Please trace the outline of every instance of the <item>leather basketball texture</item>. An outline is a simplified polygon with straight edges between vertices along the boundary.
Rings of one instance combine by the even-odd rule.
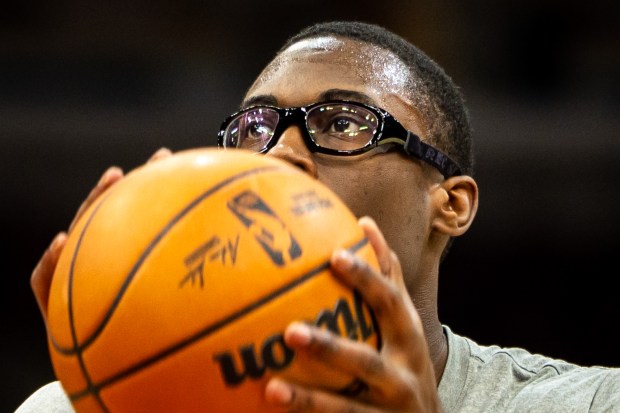
[[[305,384],[327,379],[333,389],[345,388],[352,378],[342,373],[302,360],[283,343],[283,331],[292,320],[301,320],[327,328],[340,335],[378,347],[379,337],[372,315],[357,293],[344,287],[330,274],[329,257],[336,248],[346,248],[378,267],[374,253],[351,211],[329,188],[284,161],[239,150],[205,148],[180,151],[171,157],[136,168],[99,198],[80,219],[69,236],[55,272],[48,305],[49,349],[54,371],[78,412],[271,412],[262,395],[268,378],[278,374]]]

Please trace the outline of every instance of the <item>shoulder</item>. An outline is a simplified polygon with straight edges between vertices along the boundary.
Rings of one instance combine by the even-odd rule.
[[[620,411],[620,368],[615,369],[611,369],[604,379],[594,395],[592,402],[591,412],[605,412]]]
[[[530,409],[552,412],[557,411],[605,411],[606,407],[601,410],[589,410],[591,405],[598,401],[601,406],[616,406],[620,408],[617,394],[620,387],[620,369],[600,367],[583,367],[565,361],[531,353],[521,348],[505,348],[497,346],[482,346],[467,338],[456,335],[446,327],[449,350],[448,361],[439,387],[440,395],[447,402],[446,411],[459,411],[458,406],[475,406],[474,411],[530,411]],[[453,410],[447,407],[454,406]]]
[[[38,413],[42,412],[51,413],[74,413],[72,406],[59,381],[54,381],[43,386],[30,395],[17,409],[14,413]]]

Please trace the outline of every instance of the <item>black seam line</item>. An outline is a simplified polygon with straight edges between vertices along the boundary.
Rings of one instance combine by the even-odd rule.
[[[79,348],[77,335],[74,322],[73,299],[73,287],[75,263],[86,231],[100,207],[101,207],[109,195],[109,193],[95,208],[89,217],[80,235],[72,256],[69,274],[68,296],[69,298],[68,303],[69,323],[73,346],[75,348]],[[88,389],[92,388],[93,385],[92,380],[86,368],[82,352],[77,350],[77,358],[80,370],[81,370]],[[98,392],[94,391],[93,395],[98,403],[105,413],[108,413],[109,411],[100,396]]]
[[[301,276],[280,288],[225,318],[218,321],[206,327],[197,333],[171,346],[155,355],[144,360],[124,370],[109,378],[102,381],[98,384],[93,384],[92,387],[70,394],[69,397],[72,401],[76,401],[92,392],[98,393],[104,388],[122,379],[151,365],[211,334],[273,300],[281,295],[302,284],[319,274],[330,266],[329,260],[318,265]],[[368,243],[368,239],[365,237],[347,249],[351,252],[354,253],[363,247]]]
[[[70,297],[72,296],[73,284],[73,274],[75,261],[81,245],[85,231],[84,229],[89,226],[89,225],[97,211],[105,201],[109,195],[108,193],[95,208],[89,217],[78,239],[71,261],[69,272],[68,295]],[[72,300],[68,300],[68,314],[70,326],[70,330],[73,346],[69,351],[77,348],[77,338],[74,327],[73,318],[73,304]],[[52,343],[54,348],[61,354],[72,354],[66,352],[54,338],[50,332],[49,334],[49,338]]]
[[[186,215],[190,211],[208,197],[222,188],[244,177],[255,174],[272,170],[282,170],[282,166],[267,166],[244,171],[225,180],[220,182],[207,190],[195,199],[179,212],[155,237],[140,256],[127,276],[104,318],[97,329],[93,332],[91,336],[85,339],[83,343],[78,345],[75,341],[73,348],[64,348],[60,346],[52,339],[55,349],[60,353],[64,355],[71,355],[84,350],[99,336],[111,318],[115,310],[142,264],[154,248],[172,227]],[[88,224],[97,211],[94,211],[89,220]],[[83,233],[87,231],[88,225],[84,226]],[[72,298],[70,294],[68,302],[72,303]]]

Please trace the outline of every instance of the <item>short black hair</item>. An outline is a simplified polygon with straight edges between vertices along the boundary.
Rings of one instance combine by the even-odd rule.
[[[468,112],[462,95],[458,87],[439,65],[417,47],[402,37],[378,25],[356,21],[334,21],[314,24],[303,29],[297,34],[289,38],[277,54],[279,54],[295,43],[305,39],[330,35],[348,38],[371,44],[392,52],[401,59],[411,72],[410,97],[422,115],[429,129],[430,136],[424,137],[426,141],[443,151],[459,165],[463,173],[469,175],[473,175],[473,148],[472,135]]]

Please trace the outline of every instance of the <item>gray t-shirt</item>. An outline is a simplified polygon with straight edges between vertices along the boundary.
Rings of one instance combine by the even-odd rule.
[[[480,346],[471,340],[452,333],[448,327],[444,326],[448,341],[449,354],[445,370],[438,388],[440,398],[446,413],[459,412],[503,412],[541,412],[550,413],[603,412],[607,413],[620,412],[620,369],[601,367],[581,367],[564,361],[530,353],[520,348],[503,348],[496,346]]]
[[[486,413],[501,412],[519,412],[570,413],[574,412],[609,413],[620,412],[620,368],[584,367],[530,353],[520,348],[502,348],[495,346],[480,346],[469,339],[455,334],[445,325],[449,351],[446,367],[438,389],[441,401],[446,413],[461,412],[482,412]],[[14,413],[73,413],[73,408],[58,382],[52,382],[37,390]]]

